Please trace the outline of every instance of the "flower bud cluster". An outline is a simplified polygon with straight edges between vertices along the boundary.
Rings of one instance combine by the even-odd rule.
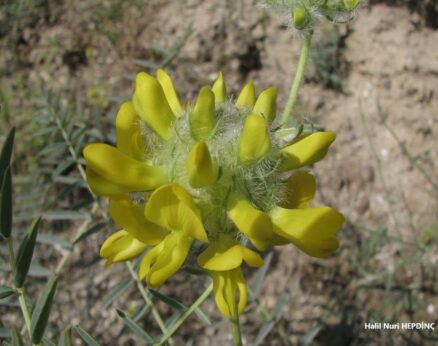
[[[304,31],[310,31],[314,29],[315,25],[322,17],[334,22],[343,21],[352,18],[356,9],[362,4],[363,0],[263,0],[261,4],[277,12],[289,14],[293,25],[297,30]]]

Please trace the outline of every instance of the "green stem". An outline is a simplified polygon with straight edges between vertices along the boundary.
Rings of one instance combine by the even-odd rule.
[[[235,346],[242,346],[241,333],[238,314],[234,317],[231,317],[230,320],[232,334],[233,344]]]
[[[168,332],[168,331],[163,320],[162,319],[159,313],[155,307],[140,279],[135,271],[133,266],[131,262],[129,260],[126,264],[132,278],[134,279],[139,290],[141,295],[145,301],[147,305],[151,308],[152,314],[158,325],[163,334],[169,333]],[[172,340],[169,340],[169,344],[172,344]]]
[[[281,126],[285,126],[287,123],[289,118],[292,114],[293,109],[297,100],[299,91],[304,75],[305,68],[308,60],[309,54],[313,33],[313,32],[306,34],[301,51],[300,57],[294,80],[291,89],[289,97],[285,108],[282,115],[281,122]]]
[[[31,328],[31,319],[29,311],[25,300],[25,296],[24,289],[15,287],[16,290],[18,294],[18,298],[21,310],[25,323],[30,339],[32,339]],[[16,269],[15,261],[15,257],[12,238],[8,238],[7,241],[10,263],[10,264],[14,274]],[[39,344],[35,345],[39,346]]]
[[[211,293],[213,289],[213,285],[212,282],[203,293],[184,313],[170,328],[167,332],[167,333],[163,335],[162,339],[159,341],[158,345],[161,345],[167,341],[176,331],[183,323],[208,297]]]

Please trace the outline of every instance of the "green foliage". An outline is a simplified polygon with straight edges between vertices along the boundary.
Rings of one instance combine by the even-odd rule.
[[[78,325],[78,326],[75,327],[75,329],[83,341],[89,346],[100,346],[100,344],[87,332]]]
[[[310,62],[311,60],[310,72],[307,78],[311,81],[322,84],[324,87],[340,91],[344,88],[346,74],[348,66],[343,57],[344,45],[345,36],[340,33],[337,26],[328,25],[324,30],[324,35],[321,35],[315,43],[310,53]]]
[[[0,182],[4,181],[3,180],[4,175],[7,169],[10,165],[13,149],[15,134],[15,127],[13,127],[10,131],[3,145],[2,150],[0,156]]]
[[[9,238],[11,234],[12,228],[12,179],[10,169],[8,166],[3,176],[3,180],[0,189],[0,234],[5,238]]]
[[[37,235],[41,221],[41,218],[39,218],[33,222],[33,223],[25,237],[22,241],[17,255],[15,267],[15,273],[14,282],[15,286],[19,288],[23,287],[26,278],[30,267],[33,255],[36,242]]]
[[[8,297],[14,294],[15,294],[15,290],[11,288],[2,286],[0,286],[0,299],[3,299]]]
[[[58,280],[55,275],[49,282],[41,297],[38,300],[36,306],[33,311],[32,315],[31,324],[31,328],[32,342],[35,344],[39,344],[43,338],[46,327],[49,319],[53,301],[57,285]]]

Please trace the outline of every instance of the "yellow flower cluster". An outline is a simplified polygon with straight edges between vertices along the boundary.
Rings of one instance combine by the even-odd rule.
[[[109,211],[115,223],[122,229],[109,237],[102,246],[100,254],[110,264],[138,257],[149,247],[140,264],[139,275],[151,288],[161,285],[183,265],[195,241],[206,247],[197,257],[198,265],[212,273],[214,295],[218,308],[224,316],[236,316],[244,311],[248,291],[241,269],[242,261],[252,267],[260,267],[264,262],[256,250],[263,251],[270,245],[280,245],[292,243],[309,255],[322,258],[331,255],[338,247],[337,233],[345,220],[340,213],[329,207],[309,207],[316,190],[315,178],[308,170],[299,169],[323,159],[336,136],[331,131],[292,136],[294,129],[279,129],[275,126],[277,93],[275,88],[266,89],[257,97],[252,80],[245,86],[235,102],[228,97],[225,83],[221,73],[212,87],[202,87],[195,103],[182,106],[170,76],[160,69],[156,77],[143,73],[137,74],[133,99],[121,106],[116,119],[116,146],[100,143],[88,145],[84,150],[88,183],[95,194],[109,197]]]

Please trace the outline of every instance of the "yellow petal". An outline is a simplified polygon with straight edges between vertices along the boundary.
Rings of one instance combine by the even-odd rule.
[[[232,276],[235,281],[236,282],[239,293],[238,312],[238,314],[242,314],[247,304],[247,286],[244,278],[242,272],[243,271],[239,268],[240,269],[233,270]]]
[[[298,139],[297,141],[281,150],[282,154],[282,163],[281,170],[284,171],[295,169],[312,164],[324,158],[328,151],[329,147],[336,137],[335,132],[317,132]]]
[[[228,215],[238,229],[246,235],[259,250],[264,251],[272,237],[272,223],[270,217],[263,212],[253,207],[251,203],[245,200],[238,200],[228,211]]]
[[[163,89],[158,81],[153,77],[143,72],[136,75],[136,86],[133,98],[133,103],[135,110],[139,115],[147,124],[150,128],[162,138],[166,140],[171,139],[173,132],[173,124],[175,117],[171,108],[165,96]]]
[[[231,314],[229,307],[224,295],[225,279],[225,275],[227,275],[223,272],[214,272],[212,273],[213,283],[213,295],[217,306],[222,315],[228,318]]]
[[[147,146],[141,135],[140,119],[134,109],[131,102],[124,102],[117,113],[116,122],[117,148],[123,153],[139,161],[143,161],[147,159]]]
[[[133,203],[131,197],[125,195],[114,197],[109,200],[109,212],[117,225],[121,227],[133,237],[146,244],[155,245],[161,241],[166,236],[168,232],[146,219],[144,215],[144,205],[137,205]]]
[[[256,96],[254,84],[253,80],[250,80],[245,86],[242,90],[236,102],[236,106],[239,108],[246,108],[251,109],[254,107],[256,100]]]
[[[172,80],[170,76],[162,69],[157,70],[157,79],[163,89],[166,98],[175,116],[177,117],[181,116],[182,110],[181,104]]]
[[[276,116],[277,89],[272,87],[263,91],[259,96],[253,109],[253,114],[263,115],[269,122],[273,122]]]
[[[126,261],[134,258],[141,254],[147,247],[148,245],[143,243],[139,241],[133,237],[127,232],[122,230],[115,233],[108,238],[107,239],[102,246],[100,252],[100,257],[107,259],[111,263]]]
[[[227,271],[239,267],[242,263],[242,259],[249,265],[253,267],[259,267],[263,265],[263,259],[255,252],[239,244],[228,234],[221,234],[218,239],[208,246],[206,250],[199,255],[197,260],[199,265],[207,270],[218,271]]]
[[[189,118],[191,132],[194,138],[198,140],[208,138],[212,131],[214,127],[215,121],[215,96],[211,89],[207,87],[203,87],[200,91],[194,110],[190,113]]]
[[[241,246],[242,255],[243,259],[249,266],[254,267],[261,267],[264,263],[264,262],[260,255],[254,251],[245,247]]]
[[[215,100],[216,104],[221,103],[226,101],[227,97],[227,91],[222,72],[220,72],[218,77],[216,81],[214,83],[212,87],[212,90],[215,96]]]
[[[130,191],[127,188],[119,185],[114,184],[104,179],[91,170],[89,167],[86,167],[87,182],[92,192],[100,196],[108,196],[119,195]]]
[[[208,238],[199,213],[189,193],[177,184],[169,184],[159,188],[152,193],[146,205],[145,212],[146,218],[165,229],[173,231],[181,231],[203,242],[208,242]]]
[[[281,206],[290,209],[302,209],[307,208],[312,201],[315,195],[316,191],[316,181],[314,176],[308,171],[300,171],[295,173],[290,177],[285,186],[285,197],[284,201]]]
[[[294,244],[304,252],[311,256],[322,258],[328,257],[337,249],[339,244],[336,235],[342,226],[345,220],[342,214],[334,209],[327,207],[322,207],[307,209],[287,209],[276,207],[270,213],[274,227],[274,232],[282,237],[287,239]]]
[[[198,264],[202,267],[208,270],[219,271],[225,271],[233,269],[239,267],[241,264],[243,259],[242,252],[240,245],[235,245],[227,249],[221,249],[220,246],[210,245],[207,249],[198,256]]]
[[[164,283],[169,277],[179,270],[186,258],[192,243],[194,239],[181,232],[177,231],[170,234],[157,246],[146,254],[140,265],[140,278],[146,278],[147,284],[151,287],[157,287]]]
[[[224,317],[235,317],[243,312],[247,303],[247,287],[241,269],[237,268],[230,271],[216,271],[212,273],[213,279],[213,293],[217,307]],[[237,300],[238,302],[238,306],[236,306]]]
[[[189,183],[192,187],[196,188],[200,188],[212,184],[216,180],[217,176],[217,171],[213,164],[208,148],[205,142],[201,141],[194,146],[189,154],[187,161],[187,170]]]
[[[145,163],[133,159],[112,146],[105,144],[98,143],[86,146],[83,152],[87,165],[87,168],[95,174],[113,185],[118,185],[126,192],[151,190],[165,183],[167,179],[162,168],[149,166]]]
[[[246,119],[244,124],[239,143],[239,156],[242,163],[248,164],[262,159],[270,150],[272,146],[267,125],[264,118],[262,116],[254,114],[250,114]]]

